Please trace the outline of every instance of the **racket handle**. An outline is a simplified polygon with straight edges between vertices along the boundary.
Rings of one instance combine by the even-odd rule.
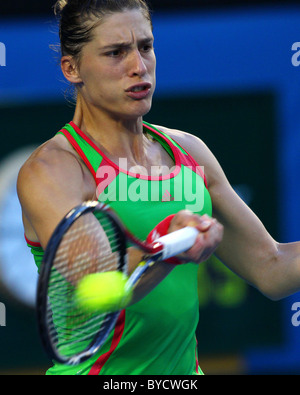
[[[186,227],[173,232],[172,232],[157,239],[154,241],[163,244],[163,252],[162,259],[167,259],[175,256],[191,248],[195,242],[199,232],[196,228],[192,227]]]

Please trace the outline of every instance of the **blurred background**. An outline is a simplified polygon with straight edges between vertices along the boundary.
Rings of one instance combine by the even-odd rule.
[[[215,154],[235,189],[260,218],[274,238],[282,242],[300,240],[299,180],[300,168],[300,129],[299,120],[300,98],[300,22],[300,1],[192,0],[152,0],[156,55],[158,60],[157,89],[152,111],[145,117],[147,121],[184,130],[200,136]],[[20,209],[16,193],[16,180],[19,168],[36,146],[52,137],[63,125],[71,120],[74,108],[65,98],[66,84],[60,71],[58,54],[52,49],[58,44],[57,27],[52,11],[54,0],[14,0],[0,4],[0,294],[0,374],[43,374],[49,365],[38,338],[34,310],[37,275],[33,260],[24,240]],[[247,285],[214,259],[199,268],[200,323],[198,328],[199,360],[203,371],[208,374],[300,374],[300,321],[297,308],[300,297],[299,293],[280,302],[272,302]]]

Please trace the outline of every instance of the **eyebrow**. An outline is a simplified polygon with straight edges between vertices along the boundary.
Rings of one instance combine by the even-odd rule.
[[[132,44],[132,42],[115,42],[117,43],[112,43],[99,48],[101,51],[105,51],[110,49],[121,48],[129,48]],[[139,46],[148,44],[152,44],[154,41],[154,39],[149,37],[149,38],[142,39],[138,41],[138,44]]]

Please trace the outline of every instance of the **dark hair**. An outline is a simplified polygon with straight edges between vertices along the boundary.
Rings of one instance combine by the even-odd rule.
[[[60,47],[62,55],[69,55],[73,56],[75,60],[79,62],[81,50],[84,44],[92,40],[92,33],[94,29],[106,15],[129,10],[140,9],[149,21],[152,29],[152,22],[150,8],[145,0],[58,0],[54,7],[54,12],[59,18],[59,27]]]

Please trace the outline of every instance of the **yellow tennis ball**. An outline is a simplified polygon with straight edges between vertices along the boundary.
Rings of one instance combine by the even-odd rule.
[[[128,278],[122,273],[118,271],[111,271],[109,272],[97,273],[86,275],[78,284],[75,292],[78,305],[83,309],[92,312],[102,313],[118,311],[124,308],[130,301],[132,297],[132,290],[127,291],[125,286]]]

